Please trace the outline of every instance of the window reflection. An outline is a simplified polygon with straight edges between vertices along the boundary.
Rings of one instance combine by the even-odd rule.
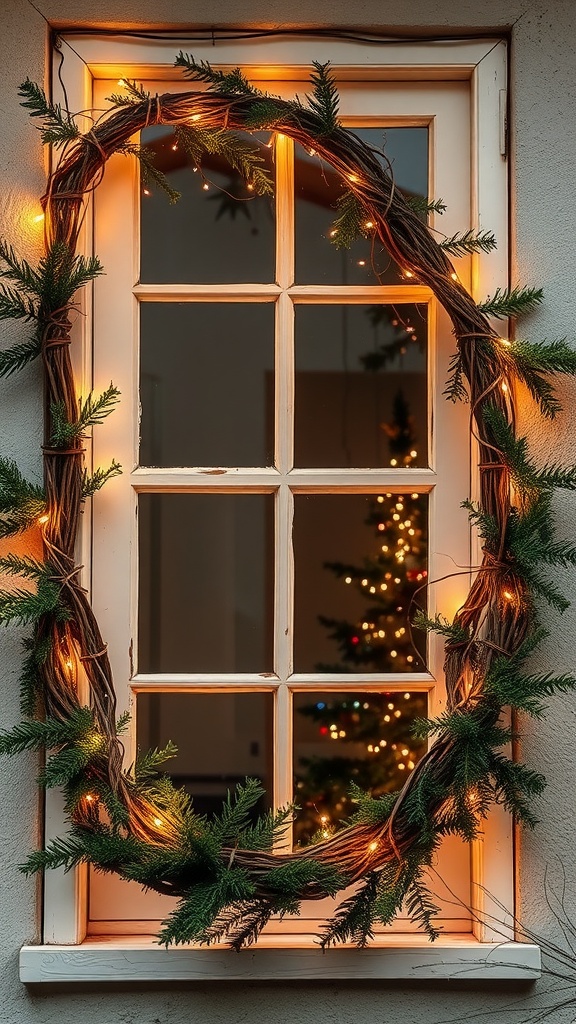
[[[297,304],[295,310],[295,464],[299,467],[380,467],[392,465],[426,466],[428,461],[427,386],[427,329],[426,306],[391,305]]]
[[[350,791],[353,785],[376,798],[400,790],[427,747],[424,741],[414,739],[411,730],[414,719],[427,716],[427,697],[425,693],[407,691],[390,693],[353,692],[323,693],[300,692],[294,695],[294,764],[295,778],[294,799],[299,808],[295,818],[294,841],[297,846],[330,836],[358,807]]]
[[[243,178],[221,156],[205,153],[198,168],[177,144],[172,129],[156,126],[142,131],[142,143],[155,152],[155,166],[166,175],[171,187],[182,194],[177,204],[170,205],[164,192],[152,183],[141,204],[141,283],[201,283],[270,282],[274,280],[275,230],[273,200],[268,196],[256,196],[248,190]],[[257,151],[265,167],[273,174],[272,155],[260,137],[245,134],[246,142]]]
[[[178,749],[177,755],[165,763],[164,770],[177,786],[183,786],[193,799],[194,810],[199,814],[218,814],[228,793],[248,777],[258,779],[267,791],[254,808],[253,816],[270,808],[270,796],[273,791],[272,773],[273,749],[272,739],[273,695],[269,693],[191,693],[140,693],[137,698],[137,741],[140,752],[163,747],[171,740]]]
[[[342,179],[331,166],[297,144],[295,150],[295,213],[296,281],[300,283],[324,283],[366,285],[382,283],[398,283],[400,279],[398,267],[380,243],[374,244],[372,239],[359,239],[348,249],[337,250],[330,242],[330,232],[336,215],[338,199],[346,188]],[[393,174],[396,186],[410,197],[426,197],[428,190],[428,129],[424,127],[403,127],[393,128],[371,127],[353,129],[355,134],[365,142],[386,154],[388,161],[381,157],[380,161],[388,172]]]
[[[426,495],[383,492],[376,495],[296,495],[294,520],[295,595],[294,656],[296,672],[383,672],[398,673],[422,670],[425,666],[425,637],[411,625],[417,607],[426,607],[428,501]]]

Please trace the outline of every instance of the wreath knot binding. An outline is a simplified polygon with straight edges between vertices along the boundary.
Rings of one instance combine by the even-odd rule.
[[[323,933],[322,945],[349,940],[364,945],[376,920],[388,924],[404,901],[410,914],[434,938],[434,906],[423,875],[442,836],[451,832],[472,840],[492,800],[503,802],[522,822],[533,823],[530,798],[542,790],[543,777],[508,758],[502,750],[511,735],[501,723],[502,706],[537,714],[545,694],[574,686],[574,678],[526,675],[522,664],[544,634],[536,627],[533,594],[541,594],[561,609],[566,602],[538,563],[575,564],[575,550],[552,539],[550,499],[553,486],[576,487],[576,471],[552,465],[537,469],[515,430],[513,381],[520,380],[550,417],[558,409],[548,374],[576,372],[576,356],[565,343],[531,344],[500,339],[487,316],[521,315],[541,301],[536,289],[500,290],[479,307],[456,277],[448,254],[489,245],[473,232],[440,244],[397,187],[375,152],[339,124],[337,90],[327,65],[315,65],[308,105],[260,94],[238,70],[225,74],[181,54],[175,62],[191,77],[209,84],[207,91],[149,96],[133,82],[84,136],[69,113],[48,102],[39,88],[28,81],[20,88],[25,104],[42,122],[42,138],[61,150],[44,198],[46,254],[36,272],[2,245],[3,277],[15,282],[30,301],[23,314],[38,325],[30,350],[1,354],[0,373],[7,375],[41,352],[45,371],[44,493],[30,486],[7,459],[0,462],[0,509],[6,534],[41,522],[45,561],[1,559],[1,569],[29,575],[38,583],[35,599],[0,594],[0,615],[6,620],[31,621],[34,635],[27,643],[24,709],[31,717],[0,738],[0,751],[11,752],[46,745],[52,750],[41,781],[64,786],[71,832],[28,859],[25,871],[88,862],[181,900],[162,931],[162,942],[212,941],[226,936],[236,949],[254,940],[273,913],[296,912],[301,900],[324,898],[354,884]],[[377,799],[358,792],[359,809],[351,823],[321,842],[292,852],[273,852],[290,816],[290,808],[250,826],[247,815],[262,791],[249,779],[212,822],[196,816],[182,793],[154,774],[162,756],[155,751],[144,765],[125,770],[110,661],[74,559],[81,503],[120,468],[115,465],[90,480],[82,466],[83,434],[111,411],[119,396],[113,385],[101,396],[77,401],[70,357],[70,315],[76,290],[102,271],[98,261],[75,255],[86,197],[96,188],[112,153],[133,153],[158,184],[165,185],[145,150],[129,140],[149,123],[173,126],[192,154],[206,149],[230,155],[258,192],[270,191],[270,181],[236,133],[266,129],[283,133],[315,152],[335,169],[347,186],[347,230],[378,237],[399,265],[432,291],[451,318],[457,346],[446,393],[470,401],[471,429],[479,448],[480,501],[467,507],[483,538],[483,556],[468,597],[453,621],[421,619],[420,624],[444,635],[448,709],[438,721],[419,723],[423,732],[438,735],[399,793]],[[1,315],[19,316],[16,294],[2,284]],[[80,680],[91,696],[88,709],[79,700]],[[516,507],[509,500],[513,478]]]

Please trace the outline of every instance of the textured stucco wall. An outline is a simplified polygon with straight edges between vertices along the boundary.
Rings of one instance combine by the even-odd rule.
[[[350,25],[373,29],[398,28],[420,33],[512,28],[514,281],[544,284],[547,302],[525,327],[531,337],[574,337],[576,224],[573,180],[576,163],[576,6],[573,1],[487,0],[414,0],[408,5],[385,0],[314,0],[294,0],[290,13],[290,25]],[[336,1024],[360,1021],[396,1021],[401,1024],[463,1020],[486,1008],[498,1024],[519,1019],[505,1008],[512,1003],[536,1010],[546,984],[519,993],[506,985],[420,986],[357,984],[227,985],[128,989],[26,990],[17,979],[18,947],[37,938],[36,883],[24,879],[16,867],[37,839],[35,767],[26,756],[5,765],[0,773],[1,847],[0,1023],[12,1024],[72,1024],[80,1019],[89,1024],[176,1024],[180,1022],[300,1022],[317,1019]],[[42,191],[43,169],[39,146],[17,101],[16,88],[26,76],[43,81],[47,24],[28,0],[3,0],[0,13],[0,232],[33,257],[40,238],[29,222],[34,198]],[[526,731],[524,747],[528,761],[547,775],[550,785],[539,807],[541,822],[537,832],[522,839],[523,920],[547,936],[557,931],[542,894],[546,865],[557,878],[561,862],[568,868],[568,905],[574,908],[575,745],[572,740],[576,700],[556,699],[544,724]],[[53,25],[179,26],[236,25],[272,26],[281,24],[287,8],[277,0],[212,0],[211,6],[180,0],[38,0],[44,15]],[[0,386],[0,447],[30,473],[39,473],[39,370],[32,368]],[[576,462],[576,435],[570,426],[575,393],[566,393],[567,411],[552,428],[528,421],[534,451]],[[2,634],[2,726],[11,726],[18,718],[17,672],[19,636],[12,630]],[[574,670],[574,610],[561,618],[545,614],[555,635],[538,659],[560,669]],[[563,497],[557,504],[562,531],[570,536],[576,522],[576,501]],[[554,1011],[551,1021],[573,1020],[569,1011]],[[576,582],[567,581],[576,598]]]

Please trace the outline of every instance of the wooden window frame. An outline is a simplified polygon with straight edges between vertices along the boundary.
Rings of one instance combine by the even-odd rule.
[[[280,950],[279,959],[270,945],[283,945],[273,936],[250,955],[250,963],[232,972],[214,959],[212,950],[194,950],[183,965],[181,949],[161,952],[145,938],[86,937],[87,905],[86,870],[48,872],[45,879],[44,947],[24,947],[21,959],[22,980],[66,980],[153,977],[297,977],[310,967],[316,977],[332,977],[337,963],[340,977],[449,977],[468,962],[474,977],[537,977],[538,949],[513,941],[512,919],[492,930],[486,923],[490,914],[502,915],[486,893],[508,908],[514,907],[514,837],[510,817],[499,807],[493,809],[471,854],[477,906],[484,923],[476,923],[470,936],[448,936],[430,948],[423,936],[392,933],[381,938],[359,971],[355,951],[334,951],[319,960],[317,949]],[[469,82],[472,165],[470,223],[457,223],[453,229],[491,227],[498,236],[499,250],[488,258],[479,253],[458,271],[476,299],[508,283],[508,193],[505,126],[507,62],[505,41],[494,39],[387,46],[385,42],[370,47],[334,40],[272,38],[258,41],[240,54],[241,44],[219,43],[216,53],[210,36],[203,44],[182,42],[183,47],[219,65],[242,64],[255,79],[277,77],[305,80],[311,60],[332,60],[339,81],[408,81],[438,83],[462,80]],[[63,74],[70,109],[90,110],[98,80],[123,77],[168,81],[175,78],[171,63],[180,41],[143,42],[129,38],[69,35],[72,51],[66,47]],[[404,471],[327,471],[320,474],[302,469],[292,474],[291,490],[324,493],[346,487],[352,493],[373,493],[379,489],[438,493],[435,468]],[[291,316],[291,302],[322,301],[368,301],[369,288],[289,286],[289,262],[281,264],[279,285],[259,285],[259,300],[278,301],[279,319]],[[135,301],[205,300],[218,296],[229,301],[256,298],[253,286],[129,285]],[[230,490],[230,480],[212,477],[209,489],[194,470],[137,469],[129,475],[132,491],[194,489],[216,491]],[[76,331],[75,370],[84,395],[93,381],[92,294],[86,294]],[[405,674],[397,684],[386,676],[354,676],[351,683],[380,689],[433,688],[441,673],[441,647],[433,647],[428,672]],[[271,471],[239,471],[233,487],[262,493],[278,489]],[[432,301],[429,289],[404,285],[374,289],[381,301]],[[46,840],[62,832],[63,816],[59,794],[49,791],[46,804]],[[281,500],[277,526],[284,540],[285,573],[289,577],[290,498]],[[280,653],[279,714],[287,716],[288,649]],[[87,509],[79,554],[83,564],[91,565],[92,527]],[[324,676],[291,676],[291,688],[326,688]],[[92,218],[86,218],[81,245],[91,252],[95,238]],[[138,691],[157,688],[159,679],[135,675],[131,684]],[[275,795],[283,803],[293,781],[280,771]],[[56,954],[68,943],[76,946],[74,965]],[[290,452],[277,452],[284,474],[279,486],[289,492],[285,476]],[[198,681],[189,676],[171,679],[172,688],[189,687]],[[221,681],[219,688],[250,684],[245,676]],[[53,74],[54,99],[63,102],[59,75]],[[442,432],[442,407],[438,405],[435,437]],[[111,294],[122,285],[113,275],[107,279]],[[279,214],[289,225],[294,214],[287,206]],[[277,592],[283,616],[290,617],[285,598]],[[283,732],[286,752],[291,741],[289,729]],[[459,492],[451,496],[455,507],[464,495]],[[449,217],[440,226],[450,233]],[[253,679],[252,688],[262,687],[261,679]],[[470,563],[477,564],[473,543]],[[110,454],[119,457],[113,441]],[[439,576],[438,562],[430,571]],[[434,452],[430,464],[438,468]]]

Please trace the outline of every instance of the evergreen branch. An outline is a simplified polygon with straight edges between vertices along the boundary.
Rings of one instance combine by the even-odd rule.
[[[42,681],[40,674],[40,669],[45,663],[52,649],[52,641],[50,635],[42,638],[31,637],[23,640],[23,648],[27,652],[22,664],[20,679],[20,705],[22,714],[30,717],[37,713],[39,701],[39,691]]]
[[[38,784],[45,788],[53,788],[59,786],[66,786],[74,780],[92,760],[94,752],[87,746],[81,743],[74,743],[66,746],[47,759],[44,769],[38,776]]]
[[[38,296],[40,293],[40,282],[37,274],[26,260],[21,259],[17,256],[13,247],[5,241],[0,239],[0,264],[5,264],[4,268],[0,270],[0,277],[7,278],[16,282],[22,290],[31,294]]]
[[[310,78],[313,89],[312,95],[305,96],[310,108],[320,120],[322,125],[321,134],[326,136],[331,134],[340,127],[339,116],[339,96],[334,77],[329,62],[323,63],[312,61],[314,70],[311,74]]]
[[[500,530],[497,522],[494,517],[487,513],[478,505],[471,501],[468,500],[461,502],[461,507],[468,511],[470,521],[477,530],[484,541],[488,549],[492,550],[496,548],[500,539]]]
[[[52,403],[51,408],[52,429],[51,438],[51,444],[57,448],[68,446],[83,435],[87,429],[100,424],[112,412],[120,397],[120,391],[111,383],[108,388],[97,397],[91,392],[86,400],[80,403],[79,415],[78,420],[72,422],[68,420],[64,403]]]
[[[434,941],[440,936],[440,929],[434,926],[433,920],[440,912],[440,907],[435,903],[434,898],[428,887],[423,880],[421,871],[417,871],[409,884],[404,897],[408,915],[415,924],[428,935],[430,941]]]
[[[262,130],[272,130],[280,123],[286,123],[288,119],[289,115],[285,107],[282,107],[273,97],[263,97],[262,99],[256,100],[251,104],[244,117],[244,124],[247,130],[253,131]]]
[[[83,840],[76,834],[70,833],[65,837],[59,837],[50,841],[45,849],[35,851],[29,855],[26,861],[21,867],[21,871],[27,875],[35,874],[46,869],[54,869],[63,868],[67,871],[88,859],[88,855]]]
[[[37,320],[38,316],[38,309],[33,299],[25,293],[23,294],[15,289],[0,282],[0,320],[13,319],[20,320],[24,320],[28,322]]]
[[[18,91],[18,95],[23,98],[20,105],[30,110],[30,116],[42,118],[42,124],[40,128],[42,143],[47,144],[52,144],[58,147],[80,136],[80,131],[68,111],[63,111],[59,104],[53,104],[48,101],[44,92],[38,85],[27,78]]]
[[[77,707],[71,713],[68,719],[62,720],[49,717],[42,721],[34,720],[24,721],[15,726],[12,730],[0,733],[0,754],[15,754],[28,750],[40,750],[44,748],[56,748],[72,742],[86,736],[94,727],[92,710],[87,707]]]
[[[96,256],[87,257],[76,256],[66,243],[54,242],[40,261],[38,266],[39,294],[41,301],[41,312],[63,311],[70,303],[76,291],[103,273],[103,268]]]
[[[132,155],[139,161],[141,169],[141,179],[144,189],[155,183],[168,197],[170,204],[175,204],[181,197],[181,193],[171,187],[168,177],[155,165],[156,153],[152,148],[131,143],[125,143],[116,150],[125,155]]]
[[[514,815],[515,819],[530,827],[535,827],[538,819],[534,816],[529,801],[535,797],[541,795],[545,788],[546,782],[544,776],[539,773],[528,768],[521,763],[513,761],[501,753],[493,753],[490,766],[494,781],[496,795],[508,811]]]
[[[84,500],[93,496],[98,491],[111,479],[116,476],[121,475],[122,469],[120,464],[113,460],[111,464],[107,469],[97,468],[93,474],[89,475],[86,470],[83,471],[82,486],[82,499]]]
[[[398,797],[398,792],[387,793],[375,798],[369,793],[364,791],[353,782],[349,789],[349,795],[351,800],[359,804],[359,808],[350,816],[349,824],[361,823],[375,825],[384,823],[389,817]]]
[[[4,351],[0,352],[0,378],[6,378],[19,371],[27,364],[35,359],[40,354],[41,348],[39,341],[35,338],[29,341],[17,344]]]
[[[121,77],[119,85],[121,83],[127,92],[121,94],[115,93],[106,99],[115,106],[129,106],[141,101],[147,101],[150,97],[150,92],[146,91],[141,83],[137,84],[135,80]]]
[[[197,63],[191,55],[180,52],[173,63],[175,67],[181,68],[186,77],[195,81],[201,81],[208,84],[210,91],[215,91],[247,96],[259,96],[263,94],[246,79],[240,68],[236,68],[230,72],[223,72],[212,67],[209,62],[201,60]]]
[[[516,318],[531,312],[540,304],[543,298],[543,290],[538,288],[523,288],[518,286],[513,288],[497,288],[493,296],[489,296],[485,302],[478,304],[478,310],[486,315],[499,319],[505,319],[511,317]]]
[[[0,623],[22,625],[37,621],[46,614],[55,613],[60,622],[67,617],[67,611],[60,603],[60,587],[53,581],[46,579],[40,579],[36,593],[18,588],[10,591],[0,591]]]
[[[552,342],[536,342],[516,341],[508,353],[511,368],[526,386],[545,417],[552,418],[561,410],[561,405],[555,395],[554,388],[547,376],[558,373],[576,375],[576,351],[567,344],[565,339]]]
[[[238,845],[241,850],[271,850],[277,840],[284,838],[294,816],[294,805],[290,804],[276,811],[271,810],[259,816],[255,823],[249,825],[238,833]]]
[[[494,234],[488,231],[478,232],[471,229],[465,232],[454,235],[439,242],[439,247],[448,253],[454,256],[462,256],[474,253],[481,252],[488,253],[497,248],[497,244]]]
[[[258,780],[247,778],[244,785],[238,785],[233,795],[228,791],[226,799],[223,804],[220,814],[211,821],[209,827],[210,834],[221,844],[235,843],[239,833],[245,829],[249,822],[250,812],[265,791]]]
[[[204,152],[219,156],[241,175],[257,195],[274,194],[274,182],[265,166],[265,162],[258,149],[253,144],[232,131],[222,128],[194,128],[187,126],[176,126],[175,135],[178,143],[198,166]]]
[[[366,237],[368,231],[365,227],[366,213],[362,204],[353,192],[347,190],[340,195],[337,201],[337,208],[338,212],[333,222],[330,233],[331,243],[338,249],[348,249],[358,237]]]
[[[202,941],[204,935],[222,910],[231,904],[245,902],[254,894],[255,888],[248,875],[242,868],[234,867],[223,871],[213,882],[196,884],[164,923],[159,936],[159,942],[165,945],[185,943],[192,941]]]
[[[406,203],[412,211],[418,214],[425,215],[432,213],[436,213],[441,215],[446,211],[447,207],[445,203],[441,199],[435,200],[430,200],[425,197],[415,196],[405,197]]]
[[[26,481],[13,460],[0,458],[0,538],[25,530],[35,523],[38,517],[45,509],[45,496],[42,488]]]
[[[321,935],[320,945],[323,950],[339,942],[351,941],[363,948],[373,936],[373,925],[375,917],[378,913],[376,901],[378,886],[378,876],[374,871],[367,875],[360,889],[341,903],[331,919],[326,925]]]
[[[576,678],[567,674],[557,675],[546,673],[524,674],[516,660],[500,657],[493,662],[485,678],[485,692],[494,696],[500,705],[512,707],[539,719],[545,711],[544,697],[548,697],[558,692],[569,692],[576,687]]]
[[[416,628],[437,633],[446,639],[447,644],[459,644],[469,642],[470,638],[469,631],[463,627],[456,618],[451,624],[445,617],[438,613],[433,618],[428,616],[423,610],[418,610],[415,614],[413,620],[413,624]]]
[[[305,897],[306,888],[310,886],[316,890],[319,886],[326,896],[333,896],[345,886],[345,879],[342,873],[332,865],[323,863],[319,860],[305,859],[297,859],[285,863],[267,872],[265,876],[265,884],[282,897],[290,901],[294,899],[300,900]]]
[[[169,760],[177,755],[178,749],[175,744],[170,741],[165,747],[152,749],[141,755],[137,758],[134,767],[134,777],[136,782],[141,783],[153,778],[155,778],[162,766]]]
[[[466,381],[465,380],[461,355],[458,350],[451,358],[449,366],[449,374],[443,394],[449,400],[453,402],[457,401],[468,402],[469,398]]]
[[[47,563],[40,562],[30,556],[18,556],[10,553],[0,558],[0,571],[8,575],[18,575],[25,578],[37,580],[43,577],[46,577],[53,573],[53,568]]]

